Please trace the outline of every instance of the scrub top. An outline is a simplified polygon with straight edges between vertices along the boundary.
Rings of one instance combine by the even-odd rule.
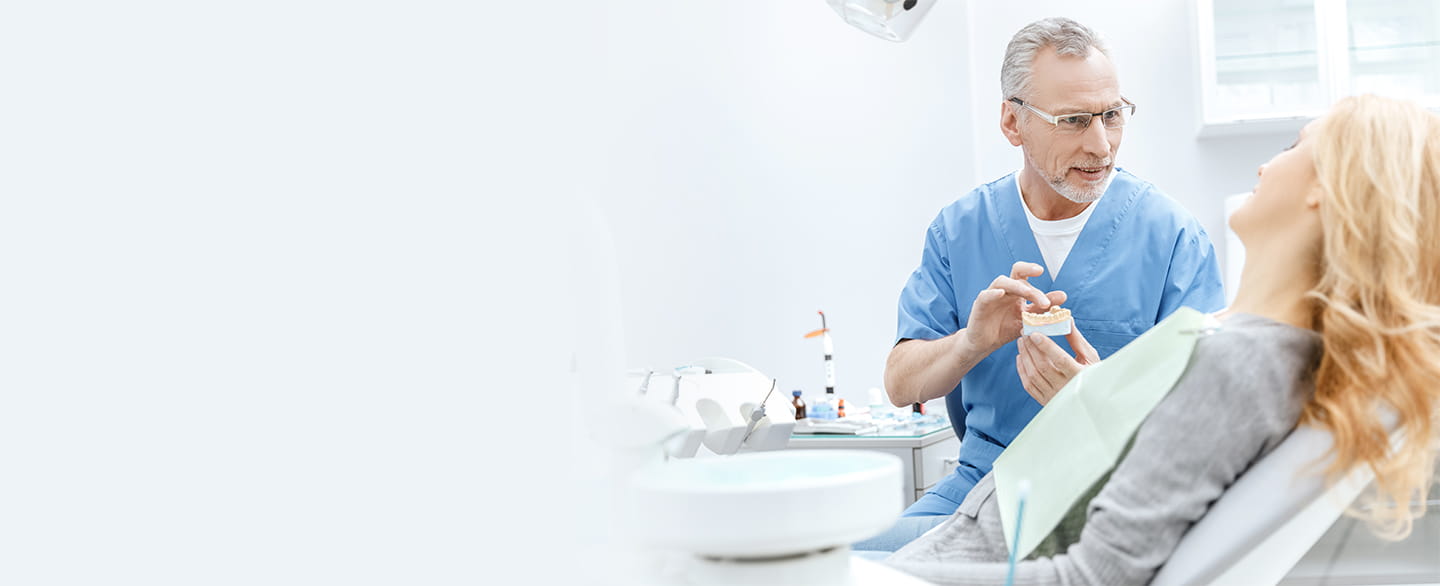
[[[1076,326],[1103,359],[1184,305],[1209,313],[1224,307],[1223,285],[1213,245],[1198,221],[1153,185],[1119,169],[1056,276],[1047,273],[1027,280],[1040,291],[1064,290]],[[955,333],[967,323],[974,297],[1000,275],[1008,276],[1015,261],[1026,261],[1044,265],[1019,195],[1015,173],[978,188],[943,209],[928,228],[920,267],[913,272],[900,295],[897,342],[907,339],[934,340]],[[1042,407],[1022,387],[1016,370],[1017,344],[1013,340],[976,364],[946,398],[946,404],[956,435],[962,437],[958,468],[929,491],[959,504],[978,480],[991,470],[993,461]],[[1062,348],[1070,348],[1061,336],[1056,339]]]

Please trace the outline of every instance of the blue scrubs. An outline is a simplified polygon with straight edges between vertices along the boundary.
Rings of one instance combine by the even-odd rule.
[[[1178,204],[1149,183],[1118,169],[1107,191],[1099,201],[1056,277],[1048,274],[1028,279],[1040,291],[1064,290],[1069,297],[1064,306],[1072,310],[1075,324],[1103,359],[1184,305],[1209,313],[1224,307],[1223,285],[1213,246],[1202,226]],[[1014,173],[976,189],[942,210],[927,231],[921,265],[909,279],[899,299],[898,339],[938,339],[954,333],[966,325],[974,297],[1000,275],[1008,275],[1017,260],[1044,264],[1019,197]],[[993,461],[1042,407],[1022,388],[1016,369],[1017,344],[1012,341],[978,363],[946,398],[949,415],[961,444],[958,468],[906,511],[904,516],[950,515],[982,476],[990,472]]]

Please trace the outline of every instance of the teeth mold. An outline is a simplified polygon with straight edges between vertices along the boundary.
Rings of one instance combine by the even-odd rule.
[[[1057,336],[1069,334],[1072,330],[1071,312],[1067,309],[1057,306],[1052,306],[1050,310],[1044,313],[1022,312],[1022,335],[1037,333],[1048,336]]]

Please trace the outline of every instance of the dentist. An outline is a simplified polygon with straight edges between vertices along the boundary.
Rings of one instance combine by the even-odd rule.
[[[885,383],[891,400],[897,407],[944,396],[955,432],[962,437],[958,468],[905,511],[896,526],[881,536],[855,544],[857,550],[894,551],[950,516],[1005,448],[1061,385],[1085,365],[1108,356],[1183,305],[1209,313],[1224,306],[1223,288],[1213,246],[1202,226],[1178,204],[1149,183],[1114,166],[1123,131],[1137,107],[1121,95],[1116,70],[1102,41],[1087,27],[1067,18],[1047,18],[1023,27],[1008,44],[1002,67],[1001,131],[1023,154],[1023,169],[979,187],[942,209],[926,231],[921,262],[902,290],[899,301],[897,341],[887,360]],[[1074,358],[1049,339],[1017,346],[1025,303],[1034,312],[1062,303],[1073,311],[1076,332],[1066,337]],[[1016,373],[1020,350],[1044,357],[1040,372]]]

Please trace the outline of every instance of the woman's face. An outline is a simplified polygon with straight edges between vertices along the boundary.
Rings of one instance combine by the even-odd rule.
[[[1303,230],[1314,223],[1313,216],[1320,192],[1307,133],[1313,133],[1313,121],[1301,131],[1295,144],[1276,155],[1258,169],[1259,180],[1251,195],[1231,217],[1228,223],[1248,249],[1273,238],[1282,238],[1294,244],[1295,230]]]

